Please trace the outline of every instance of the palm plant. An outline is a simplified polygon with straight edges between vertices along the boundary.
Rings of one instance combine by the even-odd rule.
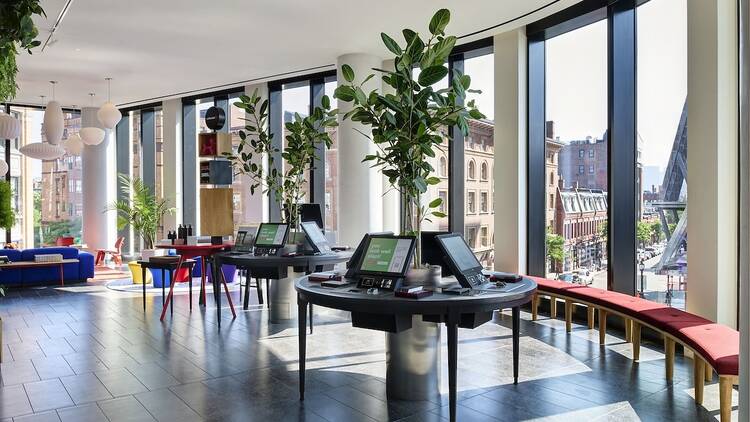
[[[130,225],[133,229],[143,240],[144,249],[153,249],[160,224],[165,214],[174,212],[174,208],[169,207],[165,199],[158,199],[151,190],[140,178],[131,178],[124,174],[120,174],[121,191],[127,199],[113,201],[106,209],[116,211],[118,215],[118,231]]]

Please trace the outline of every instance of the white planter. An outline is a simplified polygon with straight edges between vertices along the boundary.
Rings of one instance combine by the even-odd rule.
[[[167,252],[163,249],[144,249],[142,250],[141,251],[141,256],[143,261],[149,261],[150,258],[156,256],[162,256]]]

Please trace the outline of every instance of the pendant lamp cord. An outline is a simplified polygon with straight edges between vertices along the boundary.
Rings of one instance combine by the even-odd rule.
[[[111,102],[111,82],[112,78],[108,78],[110,77],[104,79],[107,81],[108,87],[108,97],[107,101],[110,102]]]
[[[50,83],[52,86],[52,96],[54,102],[55,100],[55,86],[57,83],[57,81],[50,81]]]

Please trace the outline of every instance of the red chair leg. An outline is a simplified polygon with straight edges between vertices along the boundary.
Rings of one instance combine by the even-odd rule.
[[[173,298],[173,292],[175,284],[174,279],[172,279],[170,283],[170,287],[169,292],[167,296],[167,298],[163,306],[162,312],[160,317],[160,321],[163,321],[165,314],[167,309],[170,304],[170,302]],[[181,268],[183,261],[183,259],[181,255],[180,257],[177,264],[177,268]],[[164,280],[161,281],[164,282]],[[145,284],[145,279],[144,282]]]
[[[224,276],[223,270],[219,269],[219,273],[221,277],[221,280],[224,287],[227,299],[234,318],[236,318],[236,312],[234,308],[232,300],[229,292],[228,287],[226,280]]]

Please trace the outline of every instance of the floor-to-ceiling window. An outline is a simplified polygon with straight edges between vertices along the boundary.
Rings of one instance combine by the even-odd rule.
[[[326,150],[324,167],[325,171],[325,189],[324,216],[326,232],[338,233],[339,229],[338,221],[339,205],[339,201],[338,192],[339,188],[338,159],[338,127],[326,128],[331,138],[332,142],[331,147]],[[335,76],[325,78],[324,94],[331,100],[331,108],[335,110],[338,106],[337,98],[336,100],[333,95],[337,85]]]
[[[16,222],[11,231],[11,241],[24,248],[54,245],[59,237],[73,237],[75,242],[80,242],[82,205],[82,188],[81,184],[82,168],[81,157],[67,154],[56,160],[43,161],[25,157],[18,150],[21,146],[44,140],[43,123],[44,109],[35,107],[11,106],[10,113],[21,121],[21,134],[19,138],[11,141],[10,181],[13,194],[12,205],[16,213]],[[79,131],[81,123],[79,111],[64,110],[64,130],[62,138],[63,143],[72,135]]]
[[[296,114],[303,118],[310,114],[310,83],[307,81],[301,81],[282,85],[281,98],[282,114],[282,129],[276,136],[282,136],[282,151],[286,149],[287,143],[286,137],[288,134],[285,124],[294,121]],[[302,195],[298,202],[303,203],[310,202],[310,188],[309,177],[304,177],[302,185]],[[287,172],[290,166],[283,159],[281,165],[282,172]]]
[[[687,62],[687,0],[651,0],[637,7],[637,74],[638,174],[637,190],[640,204],[637,222],[637,256],[639,269],[635,287],[646,298],[684,309],[687,291],[688,249],[687,232]]]
[[[596,22],[546,40],[545,147],[545,210],[547,276],[594,285],[605,289],[607,285],[607,194],[608,190],[607,75],[607,20]]]

